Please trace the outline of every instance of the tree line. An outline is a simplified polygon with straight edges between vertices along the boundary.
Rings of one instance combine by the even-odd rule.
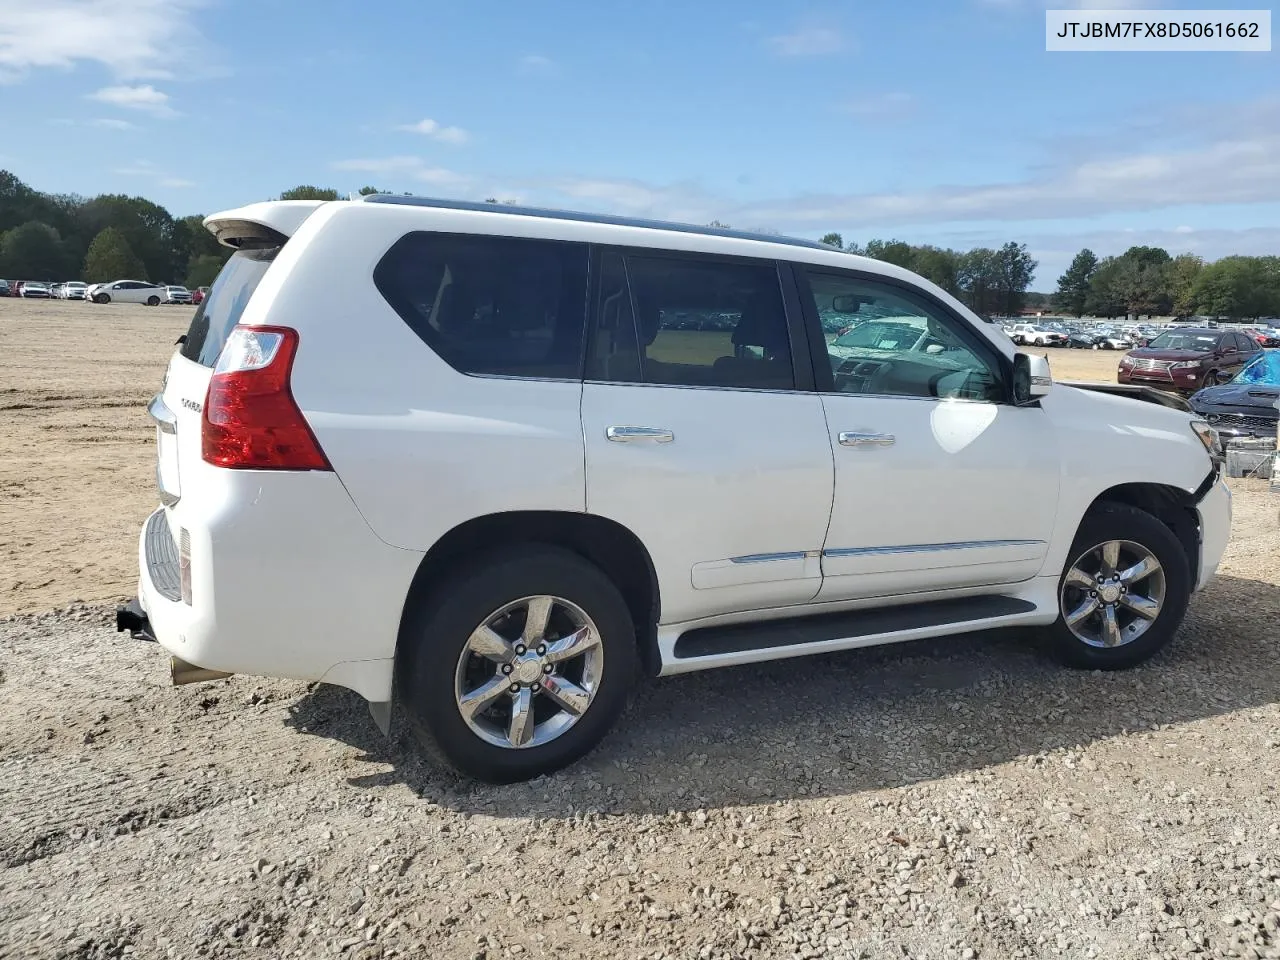
[[[915,245],[899,240],[872,239],[862,246],[856,243],[845,244],[841,234],[832,232],[822,237],[820,241],[838,249],[895,264],[923,276],[962,301],[981,316],[1016,315],[1033,295],[1028,292],[1038,263],[1028,252],[1026,245],[1010,241],[997,249],[983,248],[961,251],[929,245]]]
[[[1087,314],[1098,317],[1187,316],[1197,315],[1232,320],[1255,320],[1259,318],[1280,316],[1280,256],[1228,256],[1210,263],[1190,253],[1173,256],[1160,247],[1133,246],[1119,256],[1100,259],[1089,249],[1081,249],[1058,282],[1054,308],[1078,317]]]

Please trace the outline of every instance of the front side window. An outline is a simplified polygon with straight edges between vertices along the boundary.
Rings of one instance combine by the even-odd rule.
[[[415,232],[402,237],[386,254],[373,272],[376,287],[409,327],[446,362],[463,373],[544,378],[578,378],[581,374],[587,288],[588,249],[584,243],[480,235]]]
[[[958,322],[945,311],[884,282],[808,269],[806,273],[814,305],[822,327],[836,392],[927,398],[952,398],[997,401],[1004,397],[996,360],[976,348],[957,331]]]
[[[592,375],[603,379],[671,385],[753,389],[794,389],[795,381],[786,312],[776,265],[759,262],[607,251],[601,255],[601,279],[595,313]],[[631,331],[624,326],[633,319]]]

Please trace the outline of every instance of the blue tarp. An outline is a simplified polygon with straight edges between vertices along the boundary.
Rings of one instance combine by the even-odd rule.
[[[1235,378],[1235,382],[1250,384],[1260,384],[1272,386],[1280,386],[1280,350],[1268,350],[1245,366]]]

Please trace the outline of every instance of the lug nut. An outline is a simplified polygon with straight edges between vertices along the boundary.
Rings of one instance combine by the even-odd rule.
[[[536,681],[531,684],[531,688],[535,693],[541,689],[541,684]]]
[[[509,675],[513,672],[513,668],[511,664],[503,664],[501,668],[501,672],[505,675]]]
[[[522,656],[526,653],[526,647],[522,644],[517,644],[514,649],[515,654]]]
[[[542,645],[539,645],[536,651],[539,656],[545,656],[547,651],[546,644]]]
[[[551,674],[553,671],[553,665],[549,664],[545,664],[543,668],[544,674]]]
[[[517,683],[512,683],[508,690],[512,693],[518,693],[520,689],[520,685]]]
[[[1091,598],[1095,598],[1098,596],[1097,591],[1092,590],[1088,592]]]

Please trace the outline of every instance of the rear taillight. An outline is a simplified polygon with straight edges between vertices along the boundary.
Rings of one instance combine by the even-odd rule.
[[[232,330],[220,354],[212,376],[203,410],[202,451],[204,461],[219,467],[251,469],[331,470],[329,463],[290,392],[290,375],[298,344],[298,333],[291,328],[238,326]]]

